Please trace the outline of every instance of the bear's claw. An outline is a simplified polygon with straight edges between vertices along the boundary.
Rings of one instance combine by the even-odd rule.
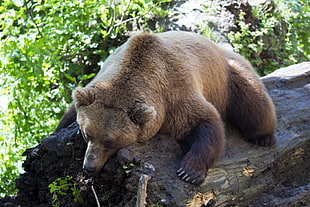
[[[177,171],[177,173],[181,172],[183,169],[184,168],[179,168]]]
[[[190,181],[191,177],[191,176],[186,173],[185,172],[183,169],[184,168],[181,168],[177,170],[177,173],[178,177],[182,178],[180,179],[186,182]],[[181,177],[182,176],[184,177]]]
[[[187,181],[190,177],[188,174],[186,174],[182,177],[182,181],[183,180]]]
[[[178,175],[179,176],[180,176],[186,172],[183,170],[179,172]]]
[[[186,170],[182,167],[175,172],[177,172],[177,176],[182,180],[186,182],[192,183],[193,184],[198,185],[202,183],[205,177],[205,174],[201,172],[193,172],[193,170]]]

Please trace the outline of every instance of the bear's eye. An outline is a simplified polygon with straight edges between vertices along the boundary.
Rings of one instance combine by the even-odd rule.
[[[114,145],[113,141],[109,140],[106,140],[102,142],[103,146],[108,149],[114,149],[115,147],[115,143]]]

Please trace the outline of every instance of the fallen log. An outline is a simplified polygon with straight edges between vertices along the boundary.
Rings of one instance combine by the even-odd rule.
[[[206,179],[201,186],[195,186],[184,182],[177,178],[175,170],[178,163],[182,157],[182,152],[174,139],[163,135],[158,135],[148,141],[132,145],[119,151],[106,165],[99,176],[95,177],[93,185],[88,184],[88,179],[81,169],[86,146],[80,134],[76,123],[45,139],[37,146],[24,152],[27,158],[24,164],[25,172],[17,180],[18,195],[8,201],[8,198],[0,200],[0,204],[30,206],[51,206],[52,196],[47,186],[57,178],[69,175],[73,177],[72,181],[80,191],[84,203],[75,203],[73,194],[68,191],[66,195],[58,196],[60,206],[97,206],[97,202],[92,191],[92,186],[96,189],[101,206],[135,206],[137,202],[137,195],[139,179],[143,174],[150,177],[147,184],[147,193],[143,192],[141,195],[146,197],[147,206],[185,206],[192,207],[215,206],[310,206],[310,200],[310,61],[278,70],[262,79],[276,107],[278,123],[277,130],[277,144],[273,147],[260,147],[247,142],[238,132],[229,126],[226,126],[226,149],[224,155],[209,171]]]

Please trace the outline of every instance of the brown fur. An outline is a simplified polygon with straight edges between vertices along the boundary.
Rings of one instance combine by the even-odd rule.
[[[89,171],[99,171],[111,154],[117,150],[132,143],[149,139],[157,133],[166,133],[176,138],[186,153],[177,170],[178,176],[183,180],[197,184],[203,181],[209,168],[222,153],[224,146],[224,131],[223,120],[229,121],[245,135],[251,142],[261,145],[268,146],[275,143],[275,114],[272,102],[249,63],[236,53],[223,50],[210,41],[203,37],[192,33],[182,32],[168,32],[155,35],[146,33],[132,37],[112,54],[105,62],[102,69],[91,83],[84,88],[77,88],[73,94],[74,101],[77,107],[77,119],[84,137],[88,143],[88,147],[85,157],[83,167]]]

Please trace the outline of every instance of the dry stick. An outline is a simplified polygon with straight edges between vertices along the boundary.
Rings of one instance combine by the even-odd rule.
[[[151,177],[147,175],[143,174],[140,177],[138,187],[137,198],[136,207],[145,207],[146,203],[146,199],[147,195],[146,192],[147,188],[147,184],[148,180],[150,180]]]
[[[100,207],[100,203],[95,190],[93,185],[94,181],[94,177],[91,177],[89,180],[91,185],[91,189],[93,193],[98,207]]]
[[[100,203],[94,188],[92,184],[91,187],[93,193],[96,200],[97,206],[100,207]]]

